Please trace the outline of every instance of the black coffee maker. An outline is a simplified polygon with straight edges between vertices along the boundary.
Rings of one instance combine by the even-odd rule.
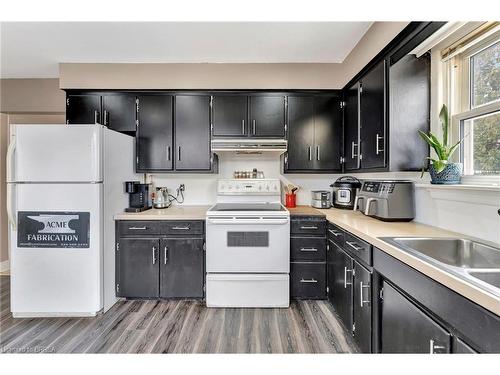
[[[125,181],[125,190],[129,195],[129,207],[125,209],[125,212],[141,212],[152,208],[152,204],[150,194],[149,192],[151,184],[145,184],[138,181]]]

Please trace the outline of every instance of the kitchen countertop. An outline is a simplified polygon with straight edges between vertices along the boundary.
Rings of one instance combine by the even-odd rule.
[[[462,234],[415,222],[385,222],[366,216],[359,212],[332,208],[328,209],[316,209],[320,212],[324,213],[328,221],[370,243],[390,255],[460,294],[496,314],[500,316],[500,298],[476,286],[426,262],[393,245],[385,242],[378,237],[458,237],[465,238],[469,237]],[[489,241],[478,240],[485,243]]]
[[[208,205],[175,205],[165,209],[155,209],[153,208],[142,212],[136,213],[124,212],[114,215],[114,220],[205,220],[207,210],[212,206]]]
[[[325,217],[326,215],[318,210],[310,206],[298,206],[294,208],[287,208],[291,215],[304,216],[318,216]]]

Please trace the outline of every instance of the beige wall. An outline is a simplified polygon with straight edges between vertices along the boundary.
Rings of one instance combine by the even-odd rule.
[[[53,79],[0,79],[0,112],[5,113],[65,113],[65,92],[59,88],[59,79],[55,78]]]
[[[370,28],[342,64],[316,64],[312,63],[296,64],[223,64],[144,64],[60,63],[60,88],[102,89],[337,89],[341,88],[359,71],[406,26],[408,22],[376,22]]]

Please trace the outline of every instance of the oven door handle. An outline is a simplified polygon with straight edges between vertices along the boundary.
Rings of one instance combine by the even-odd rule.
[[[234,219],[227,219],[207,218],[207,223],[217,225],[246,225],[250,224],[265,225],[280,225],[287,224],[290,220],[287,218],[265,219],[246,219],[242,218]]]

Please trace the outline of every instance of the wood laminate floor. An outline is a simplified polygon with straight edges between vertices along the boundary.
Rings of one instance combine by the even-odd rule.
[[[346,333],[331,305],[325,301],[293,301],[289,309],[258,309],[206,308],[202,301],[120,301],[106,313],[94,318],[13,318],[10,312],[10,277],[0,275],[0,352],[7,353],[31,352],[84,353],[349,353],[358,351],[350,336]]]

